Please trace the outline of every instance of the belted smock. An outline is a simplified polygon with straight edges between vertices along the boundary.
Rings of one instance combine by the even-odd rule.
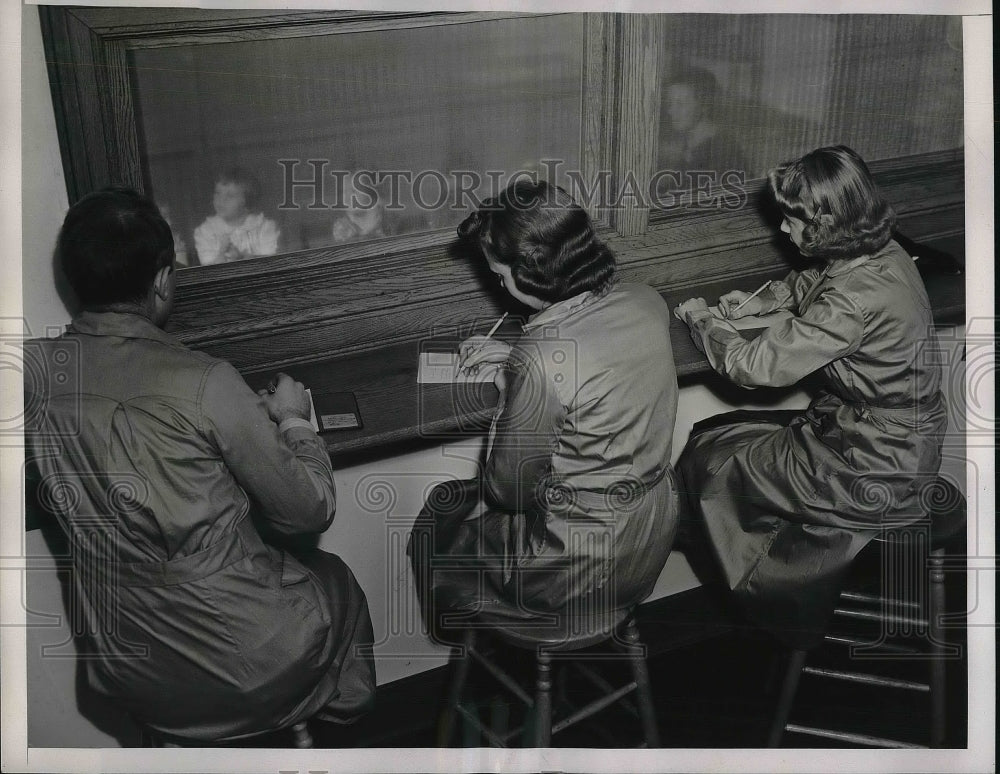
[[[710,316],[695,320],[692,336],[717,371],[743,387],[792,385],[812,373],[821,388],[806,412],[735,412],[698,423],[678,463],[692,513],[702,521],[724,579],[750,616],[794,644],[812,643],[823,628],[844,572],[858,551],[884,526],[915,522],[927,508],[920,495],[937,474],[947,414],[940,388],[942,371],[934,350],[933,320],[926,290],[911,258],[893,241],[875,254],[790,274],[763,293],[769,311],[788,308],[794,314],[749,342],[727,323]]]

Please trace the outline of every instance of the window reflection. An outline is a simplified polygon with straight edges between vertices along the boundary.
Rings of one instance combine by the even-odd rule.
[[[260,187],[254,176],[240,168],[233,168],[223,172],[216,177],[212,200],[213,214],[194,230],[194,243],[198,260],[201,265],[231,262],[254,257],[272,255],[277,252],[280,232],[275,221],[265,216],[260,208]]]
[[[960,17],[867,15],[719,15],[673,14],[667,15],[658,160],[661,172],[658,190],[694,191],[708,179],[724,184],[723,174],[734,171],[747,180],[762,177],[771,166],[825,144],[847,143],[869,161],[962,147],[962,73],[961,22]],[[660,200],[672,203],[684,201],[676,196]]]
[[[715,76],[707,70],[696,68],[677,69],[663,87],[661,123],[664,129],[659,154],[662,169],[746,169],[746,164],[743,150],[738,140],[725,126],[718,123],[715,115],[718,89]]]
[[[144,173],[155,200],[169,211],[177,242],[184,244],[188,265],[201,265],[454,227],[477,202],[498,191],[498,179],[547,159],[560,159],[562,172],[580,169],[583,35],[583,14],[491,20],[464,24],[135,50],[131,63]]]

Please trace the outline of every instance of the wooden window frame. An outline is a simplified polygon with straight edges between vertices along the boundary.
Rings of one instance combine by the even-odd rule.
[[[141,49],[461,24],[503,18],[538,17],[542,14],[506,13],[398,13],[355,11],[257,11],[39,6],[42,28],[69,201],[110,184],[146,190],[140,155],[139,128],[129,70],[129,53]],[[244,339],[282,326],[315,324],[325,319],[323,308],[329,309],[336,299],[305,308],[284,297],[285,291],[322,284],[343,288],[348,285],[418,265],[443,282],[442,264],[456,238],[451,228],[354,244],[314,248],[241,262],[208,266],[178,273],[180,303],[170,327],[188,344],[207,347],[233,338]],[[656,16],[585,14],[580,150],[583,176],[613,189],[625,169],[652,168],[658,104],[655,61],[659,51]],[[635,235],[644,231],[649,214],[627,200],[623,207],[590,209],[597,225],[604,232]],[[273,291],[267,314],[246,316],[228,303],[265,287]],[[401,302],[396,293],[374,299],[359,288],[357,302],[381,307]],[[350,351],[353,345],[328,343],[327,351]],[[594,197],[599,203],[615,195],[614,189]]]
[[[139,129],[128,65],[131,51],[160,47],[249,41],[463,24],[506,18],[539,18],[558,14],[454,12],[278,11],[209,11],[176,9],[99,8],[39,6],[44,42],[70,203],[89,192],[108,185],[123,185],[145,190],[139,147]],[[656,130],[648,121],[618,120],[618,114],[634,119],[633,99],[651,101],[650,87],[655,87],[655,69],[648,68],[648,56],[658,50],[648,31],[658,26],[646,17],[618,18],[611,14],[585,14],[580,149],[583,178],[596,178],[598,170],[611,170],[611,180],[623,163],[635,164],[636,147],[647,149],[649,132]],[[628,50],[645,36],[645,59],[623,67],[615,54],[619,50]],[[591,212],[600,227],[614,226],[614,213],[596,209]],[[326,256],[339,251],[336,247],[298,251],[306,256]],[[626,148],[625,154],[615,154],[614,145]],[[642,143],[629,135],[642,134]],[[281,271],[274,264],[264,270]]]
[[[504,304],[478,264],[456,251],[455,230],[449,228],[351,244],[321,247],[178,272],[178,299],[168,327],[185,344],[229,360],[246,373],[381,350],[443,331],[466,330],[499,314]],[[744,192],[750,205],[738,212],[668,211],[653,213],[625,194],[627,180],[644,187],[654,172],[659,137],[660,67],[665,35],[663,14],[585,14],[580,146],[582,174],[607,186],[595,199],[616,206],[590,208],[601,235],[618,255],[622,275],[664,291],[783,264],[757,200],[761,181],[747,181]],[[128,185],[144,191],[138,126],[128,66],[130,51],[147,48],[354,33],[541,16],[523,13],[421,13],[103,8],[39,6],[54,107],[70,203],[106,185]],[[933,238],[962,231],[962,151],[929,154],[877,163],[872,170],[885,170],[888,197],[897,204],[905,203],[901,215],[914,238]]]

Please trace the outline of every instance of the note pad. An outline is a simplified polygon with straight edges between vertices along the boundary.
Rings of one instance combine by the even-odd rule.
[[[420,355],[417,379],[417,384],[438,384],[492,382],[498,366],[494,364],[482,364],[476,373],[465,373],[458,368],[459,354],[455,352],[422,351]]]
[[[354,394],[350,392],[338,393],[319,393],[314,401],[312,390],[306,389],[310,399],[310,421],[317,432],[347,429],[357,429],[362,427],[361,417]]]

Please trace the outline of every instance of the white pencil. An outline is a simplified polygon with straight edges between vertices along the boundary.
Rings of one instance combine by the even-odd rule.
[[[474,350],[470,352],[462,360],[463,363],[483,349],[487,340],[491,338],[499,328],[509,314],[506,311],[496,322],[485,336],[485,340]],[[459,366],[463,368],[465,366]]]
[[[489,331],[486,335],[485,339],[490,339],[495,333],[497,331],[508,315],[508,312],[505,312],[496,322]],[[485,342],[476,350],[477,351],[484,346]]]
[[[764,291],[771,283],[770,279],[763,284],[755,291],[730,311],[727,316],[731,317],[736,312],[740,310],[744,305]]]

